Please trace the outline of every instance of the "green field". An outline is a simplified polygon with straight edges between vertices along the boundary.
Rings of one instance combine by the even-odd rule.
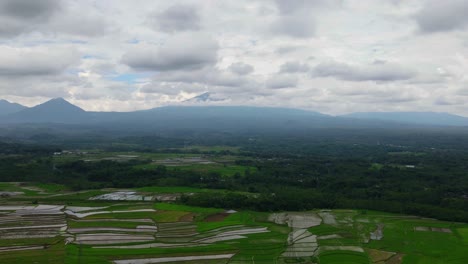
[[[14,209],[3,208],[0,212],[0,263],[112,263],[117,260],[130,259],[195,256],[221,255],[228,254],[230,258],[217,260],[166,262],[173,263],[312,263],[319,264],[360,263],[391,264],[468,263],[468,224],[447,222],[375,211],[343,210],[323,211],[319,210],[308,212],[322,221],[319,225],[300,229],[291,226],[292,220],[276,223],[267,212],[244,211],[227,213],[224,208],[208,208],[150,201],[101,201],[88,199],[98,195],[120,190],[98,190],[69,193],[59,185],[38,184],[33,186],[47,193],[34,197],[41,206],[59,205],[59,212],[77,210],[75,215],[40,214],[34,217],[21,216],[22,221],[15,221]],[[159,194],[212,192],[213,190],[182,187],[147,187],[136,189],[137,192]],[[35,232],[46,232],[34,227],[26,237],[17,227],[49,225],[54,223],[66,226],[49,237],[34,237]],[[23,206],[36,208],[26,194],[21,197],[3,198],[0,206]],[[309,232],[313,241],[302,244],[301,240],[290,240],[294,232]],[[22,191],[25,184],[0,183],[1,190]],[[33,246],[34,248],[11,251],[6,247]],[[383,236],[376,238],[371,234],[380,228]],[[296,212],[284,214],[289,217],[304,214]],[[296,257],[286,253],[292,250]],[[47,194],[58,191],[59,195]]]

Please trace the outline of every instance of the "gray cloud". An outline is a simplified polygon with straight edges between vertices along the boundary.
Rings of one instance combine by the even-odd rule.
[[[307,9],[312,10],[310,9],[315,9],[327,7],[332,7],[336,8],[342,4],[342,0],[312,0],[314,1],[306,0],[296,0],[292,1],[282,0],[275,0],[276,5],[281,14],[291,14],[301,10]]]
[[[332,61],[319,64],[312,69],[312,77],[334,77],[338,79],[349,81],[377,81],[382,82],[406,80],[410,79],[416,76],[416,72],[397,65],[386,63],[380,63],[363,66],[356,66]]]
[[[104,18],[96,12],[89,12],[94,10],[90,8],[72,4],[70,2],[59,0],[0,0],[0,36],[7,37],[12,37],[31,32],[39,32],[49,34],[62,34],[77,36],[100,36],[105,34],[108,30],[108,26]]]
[[[61,49],[51,50],[44,48],[13,48],[4,46],[0,46],[0,75],[5,76],[11,76],[46,75],[52,75],[61,73],[68,67],[74,63],[78,62],[79,57],[77,52],[73,50],[69,50]]]
[[[167,71],[184,69],[189,70],[199,69],[209,65],[214,65],[217,61],[217,54],[218,46],[217,42],[204,35],[179,35],[168,39],[164,46],[145,45],[141,45],[134,47],[122,57],[122,62],[127,65],[136,70],[151,71]]]
[[[37,1],[25,0],[2,0],[0,3],[0,13],[3,15],[29,20],[39,18],[46,18],[53,14],[60,6],[60,0],[41,0]]]
[[[467,13],[468,7],[468,1],[464,0],[447,0],[443,1],[437,0],[430,0],[425,2],[424,6],[415,16],[415,18],[420,30],[425,33],[448,31],[465,28],[468,24],[468,17]]]
[[[307,64],[296,61],[290,61],[281,65],[280,68],[279,72],[284,73],[299,73],[308,72],[310,69],[309,65]]]
[[[311,14],[310,9],[311,5],[314,1],[299,0],[295,1],[287,1],[275,0],[275,3],[278,9],[279,15],[275,22],[271,25],[271,29],[270,29],[273,34],[277,34],[284,35],[296,38],[306,38],[311,37],[315,35],[316,27],[316,22],[313,14]]]
[[[305,16],[298,14],[293,15],[288,15],[282,16],[272,25],[271,29],[273,33],[277,34],[286,35],[291,37],[300,38],[306,38],[314,36],[316,31],[316,22],[314,18],[310,16]]]
[[[442,96],[444,97],[437,98],[434,102],[434,104],[438,105],[447,106],[458,105],[462,105],[466,104],[466,100],[463,98],[462,98],[455,96]]]
[[[59,32],[64,34],[76,36],[95,37],[104,35],[109,31],[110,27],[106,21],[101,17],[97,15],[87,14],[75,15],[77,14],[71,15],[68,13],[64,13],[55,16],[45,25],[45,29],[41,29],[46,32]],[[78,12],[76,9],[74,12]]]
[[[456,94],[459,95],[464,96],[468,96],[468,84],[465,84],[464,87],[456,90]]]
[[[271,25],[271,33],[283,35],[295,38],[309,38],[315,36],[317,25],[316,17],[318,12],[322,12],[327,8],[331,7],[335,8],[341,5],[342,0],[316,0],[312,1],[308,0],[297,0],[293,1],[275,0],[276,6],[279,12],[279,15],[275,22]]]
[[[0,3],[0,36],[10,37],[22,34],[22,33],[32,31],[40,25],[47,22],[54,13],[60,9],[61,3],[59,0],[44,0],[40,1],[20,0],[2,0]]]
[[[252,73],[254,70],[253,66],[250,65],[242,62],[235,62],[237,63],[232,63],[228,68],[230,71],[235,73],[239,75],[246,75]]]
[[[281,55],[290,53],[296,51],[300,48],[303,48],[301,47],[292,46],[288,45],[289,46],[283,46],[276,49],[275,52]]]
[[[298,79],[296,77],[289,75],[281,74],[279,75],[275,75],[266,80],[265,85],[268,88],[275,89],[292,88],[296,87],[298,83]]]
[[[252,80],[244,76],[240,76],[226,71],[222,71],[216,68],[212,67],[207,67],[202,69],[191,71],[175,71],[167,72],[163,75],[159,75],[154,78],[158,81],[169,82],[176,82],[196,84],[201,84],[213,86],[234,87],[255,87],[257,84]]]
[[[20,78],[12,78],[9,76],[4,76],[0,75],[0,96],[7,95],[26,97],[46,97],[50,98],[57,97],[65,97],[69,96],[69,92],[68,88],[75,80],[69,77],[60,75],[49,75],[35,76],[31,75],[27,76],[23,76]]]
[[[162,12],[154,15],[151,19],[155,25],[157,29],[166,32],[190,31],[197,30],[201,29],[200,22],[200,17],[198,11],[196,7],[191,5],[174,5]]]

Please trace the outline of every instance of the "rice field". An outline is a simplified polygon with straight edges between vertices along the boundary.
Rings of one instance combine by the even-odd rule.
[[[33,204],[24,199],[10,198],[2,199],[0,205],[0,263],[113,263],[117,264],[144,263],[312,263],[320,264],[355,263],[383,264],[468,263],[468,224],[446,222],[429,219],[370,211],[346,210],[320,210],[305,212],[279,212],[271,213],[230,210],[233,208],[204,208],[132,198],[139,195],[164,193],[171,194],[171,190],[154,188],[142,190],[105,190],[79,193],[42,194],[46,197],[38,204]],[[173,187],[178,193],[204,191]],[[18,191],[19,185],[9,185],[10,189]],[[92,197],[108,197],[103,200]]]

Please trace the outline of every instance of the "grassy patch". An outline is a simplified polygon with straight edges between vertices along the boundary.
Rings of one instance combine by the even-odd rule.
[[[180,193],[193,193],[212,192],[217,190],[209,189],[205,189],[189,187],[166,187],[152,186],[150,187],[144,187],[136,189],[136,190],[140,192],[157,193],[163,194]]]
[[[218,173],[223,176],[232,176],[236,174],[237,173],[241,175],[245,175],[246,171],[249,170],[252,172],[256,171],[256,167],[252,167],[237,165],[225,165],[217,163],[213,163],[215,164],[196,164],[184,166],[168,167],[177,170],[187,170],[194,171],[202,173]]]
[[[166,203],[155,203],[154,205],[154,209],[158,210],[173,211],[181,211],[197,213],[204,213],[209,214],[216,213],[224,211],[224,209],[199,207],[182,205],[178,204]]]
[[[319,256],[318,256],[320,263],[321,264],[369,264],[370,260],[367,254],[358,252],[350,251],[333,250],[329,251],[321,252]]]
[[[39,183],[34,185],[41,189],[45,191],[45,192],[52,193],[56,193],[61,192],[67,190],[67,189],[64,185],[49,183]]]
[[[180,218],[188,214],[190,214],[190,212],[182,211],[159,211],[155,214],[153,214],[152,219],[157,222],[175,222],[179,221]]]

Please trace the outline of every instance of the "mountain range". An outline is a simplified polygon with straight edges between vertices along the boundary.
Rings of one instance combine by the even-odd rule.
[[[7,115],[13,113],[18,112],[22,110],[28,108],[24,106],[16,103],[12,103],[8,101],[4,100],[0,100],[0,116],[3,115]]]
[[[30,108],[0,99],[0,123],[7,124],[29,124],[46,123],[69,124],[82,124],[100,126],[105,126],[109,124],[135,128],[169,128],[178,129],[183,128],[188,129],[192,128],[205,129],[220,127],[227,129],[236,129],[240,127],[251,129],[257,128],[284,129],[294,127],[299,128],[315,128],[332,127],[336,128],[402,126],[468,126],[468,118],[446,113],[424,112],[378,112],[356,113],[340,116],[333,116],[311,111],[286,108],[235,106],[190,106],[184,105],[160,107],[147,110],[128,112],[88,112],[70,103],[62,98],[56,98],[39,105]],[[210,99],[210,93],[205,93],[194,98],[188,102],[202,102]]]

